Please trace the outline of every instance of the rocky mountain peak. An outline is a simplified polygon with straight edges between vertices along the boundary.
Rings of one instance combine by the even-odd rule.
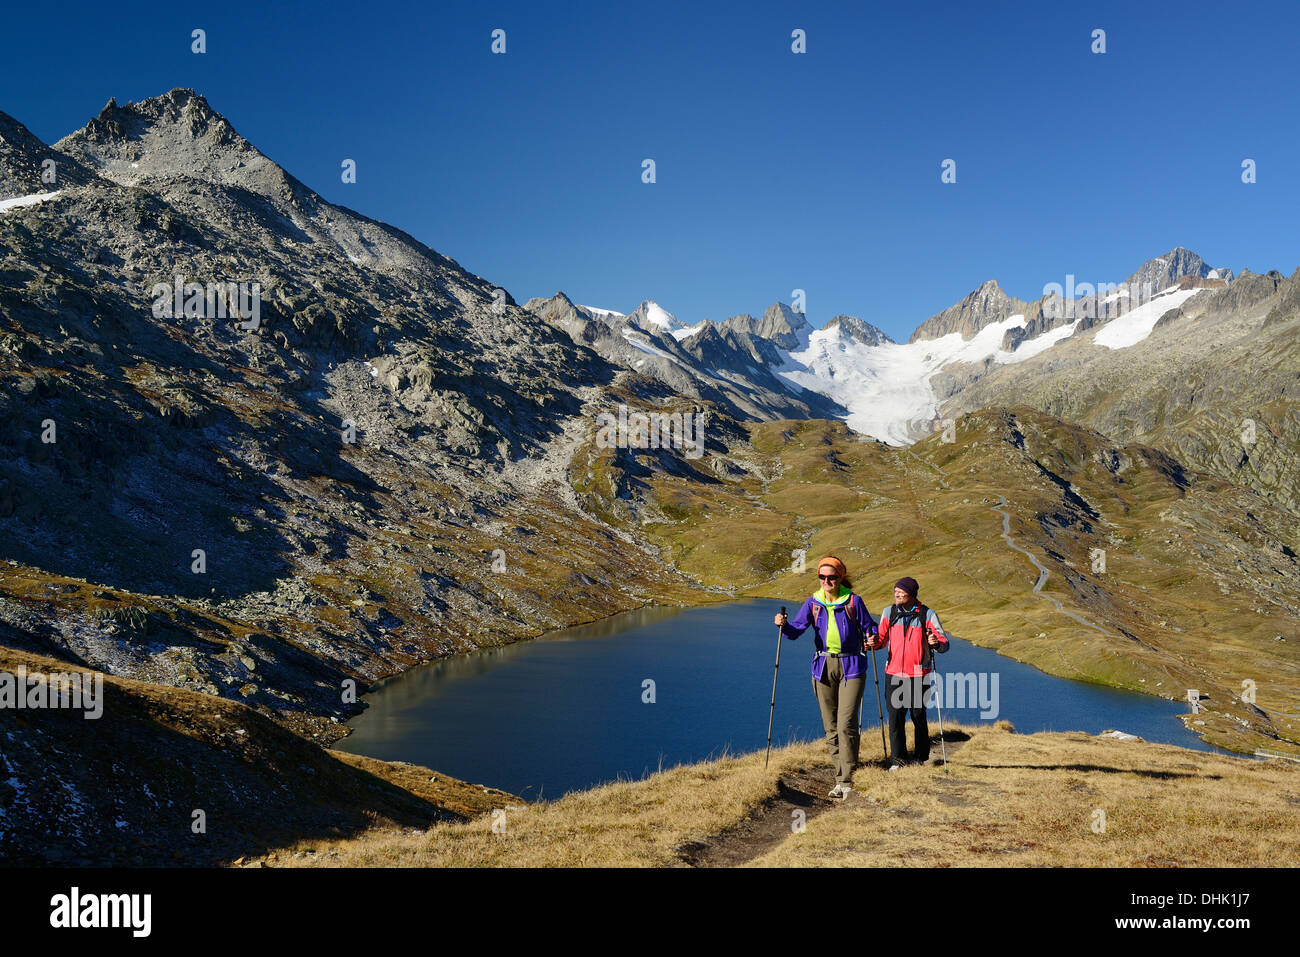
[[[754,332],[757,336],[772,340],[787,350],[797,348],[800,344],[799,331],[811,328],[804,314],[781,302],[775,302],[765,311]]]
[[[212,219],[226,217],[231,203],[271,231],[297,243],[316,242],[353,263],[376,269],[410,269],[433,278],[453,263],[399,230],[327,202],[252,145],[200,95],[189,89],[174,89],[165,94],[121,106],[113,99],[84,127],[58,141],[55,148],[114,184],[143,188],[182,209],[201,205]],[[458,288],[455,295],[464,302],[482,297],[484,284],[475,279],[476,289]]]
[[[6,113],[0,112],[0,200],[45,192],[52,192],[68,185],[81,185],[92,181],[96,177],[77,162],[44,143],[20,122]],[[47,160],[54,160],[54,182],[41,179]]]
[[[1148,285],[1152,292],[1158,292],[1176,284],[1185,277],[1212,278],[1231,281],[1233,277],[1232,270],[1211,268],[1199,255],[1180,246],[1159,257],[1149,260],[1125,280],[1125,285],[1141,290]]]
[[[874,346],[894,342],[889,336],[877,327],[857,317],[840,314],[835,316],[824,325],[822,329],[835,331],[844,336],[865,345]]]
[[[119,184],[133,185],[146,178],[197,179],[220,185],[233,186],[283,198],[304,188],[239,134],[225,117],[213,110],[204,97],[189,89],[174,89],[165,94],[120,106],[113,97],[87,125],[59,141],[55,146]]]
[[[40,180],[40,166],[48,148],[22,124],[7,114],[0,112],[0,198],[10,198],[42,191]]]
[[[218,128],[224,137],[233,139],[237,136],[228,121],[212,109],[204,97],[188,89],[174,89],[165,94],[149,98],[138,103],[128,102],[123,108],[112,96],[101,110],[79,133],[84,133],[86,139],[103,143],[146,135],[151,129],[175,127],[181,136],[196,138],[205,134],[209,128]]]
[[[637,328],[658,335],[669,335],[673,332],[685,328],[685,324],[680,321],[677,317],[652,300],[644,300],[632,313],[627,314],[626,321]]]
[[[530,299],[523,305],[524,309],[539,316],[543,319],[568,331],[578,330],[579,334],[582,326],[592,318],[589,311],[577,305],[562,291],[558,291],[551,298],[537,297]]]
[[[757,323],[756,318],[749,314],[738,314],[726,318],[721,325],[724,331],[729,331],[735,333],[742,333],[748,335],[754,333]]]
[[[987,280],[969,294],[960,302],[931,317],[916,328],[908,342],[941,338],[955,332],[968,339],[990,324],[1001,321],[1019,312],[1023,312],[1026,304],[1007,295],[1000,287],[996,280]]]

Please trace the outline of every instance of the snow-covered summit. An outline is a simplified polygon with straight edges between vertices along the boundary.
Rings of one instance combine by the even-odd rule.
[[[688,328],[677,317],[652,300],[645,300],[631,313],[625,317],[628,322],[638,328],[661,335],[670,335]]]
[[[837,314],[817,329],[802,312],[777,301],[758,318],[743,312],[720,322],[704,320],[690,326],[651,299],[627,315],[590,307],[576,307],[610,327],[623,349],[634,348],[637,371],[652,373],[649,356],[661,361],[658,375],[676,389],[687,375],[706,386],[723,380],[741,393],[740,405],[763,394],[762,409],[780,408],[772,393],[785,391],[804,402],[824,400],[857,431],[892,444],[907,444],[934,428],[943,405],[968,384],[999,369],[1043,357],[1070,341],[1085,349],[1111,350],[1128,348],[1151,336],[1161,317],[1206,288],[1219,288],[1231,281],[1231,270],[1209,268],[1200,257],[1181,247],[1148,262],[1129,278],[1140,285],[1080,286],[1087,294],[1047,292],[1032,303],[1005,294],[995,281],[984,282],[960,302],[923,322],[906,343],[897,343],[876,326],[857,317]],[[1167,283],[1154,296],[1143,281]],[[557,311],[553,300],[540,311],[547,315]]]

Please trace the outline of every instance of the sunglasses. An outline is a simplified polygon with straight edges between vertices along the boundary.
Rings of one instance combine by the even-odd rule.
[[[825,575],[819,574],[818,577],[820,580],[827,581],[833,581],[838,580],[841,576],[834,574],[829,575]]]

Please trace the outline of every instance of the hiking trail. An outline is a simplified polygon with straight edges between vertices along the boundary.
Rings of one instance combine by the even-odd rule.
[[[682,866],[701,868],[739,866],[756,859],[774,849],[794,834],[797,821],[810,828],[814,819],[826,813],[840,813],[849,808],[860,808],[863,804],[880,805],[880,801],[871,796],[871,773],[886,774],[882,761],[878,758],[860,763],[855,780],[855,792],[845,800],[832,800],[825,795],[835,782],[834,769],[828,764],[788,771],[778,778],[778,793],[757,805],[743,821],[713,836],[684,844],[676,850]],[[931,734],[931,756],[925,768],[908,768],[903,772],[930,771],[928,786],[946,788],[954,781],[943,773],[941,749],[946,747],[949,760],[971,738],[960,729],[947,729],[941,737],[937,731]],[[906,808],[882,808],[881,813],[907,813]],[[802,820],[796,814],[803,811]]]

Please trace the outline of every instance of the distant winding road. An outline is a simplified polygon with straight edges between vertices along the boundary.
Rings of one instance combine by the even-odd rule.
[[[1010,534],[1010,515],[1005,509],[1006,501],[1005,496],[999,495],[999,504],[990,508],[1000,513],[1003,519],[1003,530],[1001,536],[1010,549],[1028,558],[1039,572],[1039,576],[1032,589],[1032,593],[1053,603],[1059,612],[1075,621],[1103,634],[1110,634],[1105,629],[1064,608],[1061,602],[1053,596],[1043,594],[1041,590],[1049,578],[1049,572],[1033,554],[1016,544]]]
[[[1057,598],[1042,593],[1042,589],[1048,580],[1050,574],[1048,570],[1032,553],[1016,544],[1010,533],[1010,514],[1005,510],[1006,502],[1005,496],[1000,495],[998,504],[990,508],[1002,515],[1003,521],[1003,529],[1001,537],[1010,549],[1026,557],[1039,572],[1039,576],[1032,589],[1032,594],[1052,602],[1059,612],[1073,620],[1102,634],[1110,634],[1105,629],[1066,609]],[[943,469],[923,459],[909,448],[907,453],[917,461],[938,472],[941,486],[950,490]]]

